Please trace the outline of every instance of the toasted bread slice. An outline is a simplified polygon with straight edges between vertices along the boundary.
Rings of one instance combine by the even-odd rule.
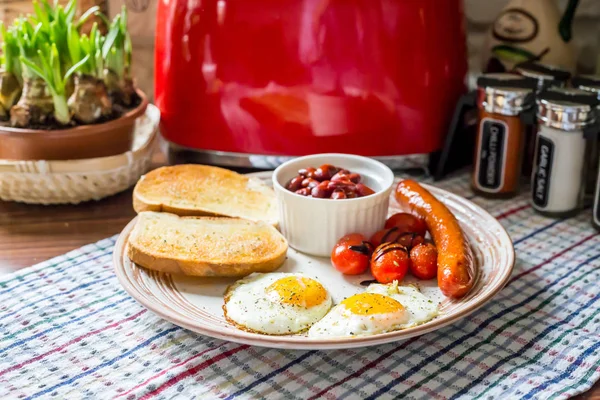
[[[128,239],[128,256],[134,263],[149,269],[169,273],[208,277],[240,277],[255,272],[270,272],[276,270],[285,260],[288,245],[286,240],[275,227],[264,222],[257,222],[236,218],[214,217],[180,217],[171,213],[149,212],[140,212],[135,226]]]
[[[274,192],[271,188],[258,179],[248,177],[226,169],[216,167],[199,165],[179,165],[158,168],[150,172],[141,178],[134,189],[133,198],[133,205],[136,212],[151,211],[160,211],[172,213],[182,216],[215,216],[236,217],[256,221],[264,221],[276,227],[278,219],[277,205]]]

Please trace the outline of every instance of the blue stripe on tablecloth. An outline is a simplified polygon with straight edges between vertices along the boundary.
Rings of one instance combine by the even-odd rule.
[[[24,326],[21,324],[17,330],[10,333],[8,329],[4,332],[4,336],[0,338],[0,343],[14,339],[19,335],[27,333],[29,330],[36,329],[38,326],[48,324],[58,319],[67,317],[74,313],[82,311],[94,305],[101,303],[108,304],[107,300],[123,294],[123,291],[117,291],[108,296],[102,298],[98,298],[84,305],[78,304],[79,306],[59,315],[61,316],[48,317],[40,315],[40,319],[32,323],[29,323]],[[11,325],[0,326],[0,328],[7,328]]]
[[[225,400],[230,400],[244,393],[258,385],[274,377],[280,373],[286,370],[290,367],[297,364],[307,358],[318,352],[316,351],[308,351],[302,355],[276,370],[275,370],[246,386],[240,390],[228,396]]]
[[[48,269],[55,268],[59,271],[63,269],[58,267],[63,264],[74,262],[79,258],[85,256],[91,256],[87,261],[92,261],[99,257],[93,255],[99,251],[101,255],[111,254],[117,239],[118,235],[113,236],[84,246],[40,263],[20,270],[16,272],[8,274],[8,279],[0,281],[0,288],[6,288],[11,282],[16,281],[26,283],[38,280],[46,275],[40,277],[39,274]],[[38,277],[30,280],[24,280],[32,277]],[[68,265],[65,267],[70,267],[75,265]],[[0,290],[0,295],[4,292]]]
[[[135,352],[147,346],[156,340],[168,334],[183,328],[176,326],[165,330],[141,343],[132,349],[123,353],[116,357],[99,365],[51,387],[37,393],[27,398],[32,399],[43,395],[70,384],[107,366],[109,366]]]
[[[108,256],[112,253],[111,248],[107,253],[106,250],[108,249],[102,249],[103,253],[91,258],[85,259],[81,261],[74,264],[70,264],[66,266],[61,268],[57,268],[54,272],[49,273],[42,276],[34,275],[38,277],[25,281],[23,281],[7,289],[0,291],[0,297],[11,292],[15,289],[24,285],[33,283],[42,279],[46,279],[51,276],[64,272],[72,268],[80,266],[85,263],[96,260],[101,257]],[[69,261],[66,260],[59,263],[59,264],[64,263]],[[76,257],[84,256],[87,254],[83,254]]]
[[[114,274],[111,274],[110,276],[80,285],[71,289],[67,291],[54,294],[27,304],[24,306],[12,312],[0,316],[0,321],[8,317],[18,313],[23,310],[27,308],[31,307],[41,302],[56,298],[60,296],[72,294],[74,292],[78,290],[83,289],[108,280],[114,278]],[[102,272],[111,272],[106,270],[105,270]]]
[[[458,345],[463,343],[466,340],[475,336],[496,319],[502,317],[511,312],[530,302],[546,291],[550,288],[559,283],[581,268],[585,265],[594,260],[600,258],[599,254],[588,259],[555,280],[524,300],[505,309],[490,317],[484,321],[476,328],[472,332],[457,339],[452,343],[443,349],[436,352],[422,361],[414,367],[405,372],[398,378],[398,382],[404,381],[417,372],[426,365],[450,351]],[[393,380],[367,398],[371,400],[376,398],[385,393],[397,384],[396,380]],[[479,347],[476,345],[469,348]],[[415,388],[420,386],[414,385]]]
[[[522,398],[525,399],[530,399],[537,394],[547,388],[552,384],[556,384],[567,378],[571,376],[578,366],[580,366],[587,357],[600,348],[600,340],[586,350],[572,363],[567,368],[563,373],[556,377],[550,380],[545,382],[533,389]]]
[[[0,350],[0,354],[35,339],[40,337],[48,333],[52,332],[76,322],[84,320],[105,310],[116,307],[117,305],[122,303],[126,301],[130,301],[135,300],[131,297],[127,296],[120,300],[110,304],[93,312],[87,314],[83,316],[73,319],[31,336],[17,341],[6,347]]]
[[[540,228],[535,230],[529,234],[513,242],[513,246],[514,244],[515,246],[528,239],[548,229],[549,229],[562,222],[566,220],[565,219],[561,219],[553,222]]]

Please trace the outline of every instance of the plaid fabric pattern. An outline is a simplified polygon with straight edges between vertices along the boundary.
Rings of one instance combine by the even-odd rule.
[[[563,399],[589,389],[600,376],[600,235],[591,228],[589,209],[574,218],[555,220],[536,215],[529,207],[526,194],[509,201],[486,200],[472,195],[466,176],[460,175],[439,184],[444,188],[468,197],[488,210],[502,222],[513,239],[517,253],[517,262],[512,279],[493,301],[477,312],[450,327],[399,343],[361,349],[338,351],[286,351],[246,346],[203,337],[162,320],[142,307],[121,289],[112,270],[111,255],[116,237],[106,239],[0,279],[0,398],[115,398],[130,399],[205,398],[366,399],[408,398],[461,399],[469,398],[486,399]]]

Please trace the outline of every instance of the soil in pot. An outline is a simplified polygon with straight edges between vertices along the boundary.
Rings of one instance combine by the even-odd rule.
[[[117,118],[101,123],[68,127],[61,126],[61,129],[48,129],[47,125],[42,126],[47,129],[25,129],[6,126],[0,126],[0,159],[17,160],[71,160],[110,156],[124,153],[131,150],[137,118],[144,115],[148,102],[143,93],[138,92],[139,99],[137,108],[127,110]]]

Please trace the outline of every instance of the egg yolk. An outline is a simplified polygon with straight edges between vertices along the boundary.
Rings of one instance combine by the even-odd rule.
[[[276,292],[279,296],[280,301],[287,304],[305,307],[311,307],[322,303],[327,298],[327,293],[324,287],[318,282],[310,278],[293,276],[283,278],[279,279],[267,287],[267,292]]]
[[[369,315],[380,314],[395,313],[404,310],[404,306],[399,302],[391,297],[374,293],[361,293],[352,296],[346,299],[341,302],[347,310],[356,315]]]

